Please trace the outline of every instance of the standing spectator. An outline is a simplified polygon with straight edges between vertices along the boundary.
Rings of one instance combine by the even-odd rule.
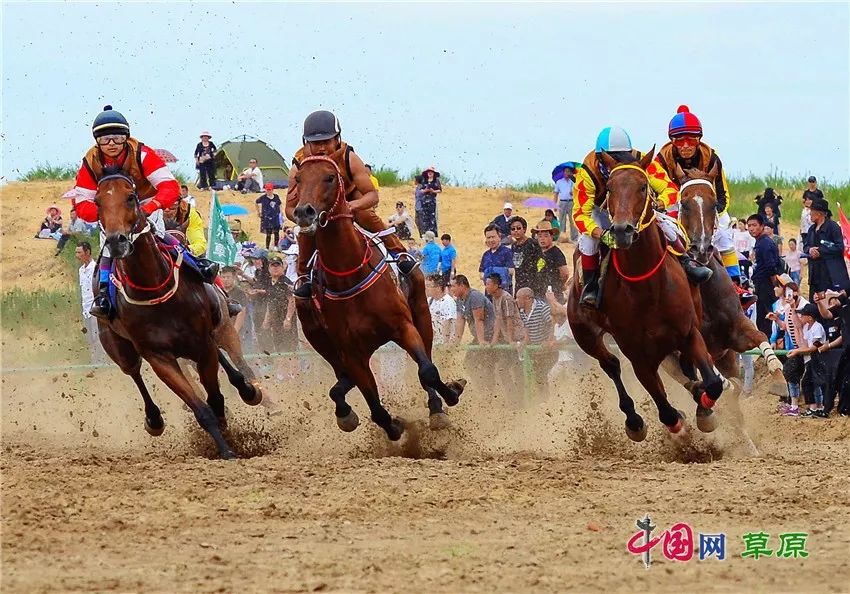
[[[89,242],[83,241],[75,248],[75,257],[80,262],[79,273],[79,282],[81,294],[82,310],[85,337],[89,348],[92,364],[100,364],[106,362],[106,356],[99,339],[99,331],[97,319],[89,313],[94,301],[93,278],[97,266],[91,255],[91,246]]]
[[[415,261],[421,262],[422,258],[422,251],[419,247],[419,245],[415,238],[412,237],[406,241],[407,253],[414,258]]]
[[[774,289],[777,283],[778,276],[782,271],[782,264],[776,245],[765,232],[765,223],[762,214],[754,214],[747,218],[747,228],[756,241],[753,250],[755,261],[755,268],[751,277],[757,298],[757,326],[760,331],[769,336],[772,329],[771,321],[766,318],[776,300]]]
[[[196,146],[194,154],[197,169],[199,173],[199,181],[197,186],[199,190],[208,190],[212,188],[216,182],[215,177],[215,162],[214,158],[217,150],[215,144],[211,142],[211,134],[205,131],[200,134],[200,141]]]
[[[285,257],[285,269],[286,267],[285,275],[292,285],[293,287],[298,278],[297,265],[297,259],[299,250],[297,241],[294,241],[281,252]]]
[[[402,240],[411,239],[414,221],[406,210],[403,202],[399,200],[396,204],[396,211],[389,217],[388,221],[389,225],[395,227],[397,236]]]
[[[261,170],[258,166],[257,160],[253,158],[249,160],[249,167],[245,168],[237,178],[237,188],[242,194],[246,194],[250,192],[259,192],[264,188],[263,175]]]
[[[550,221],[542,220],[533,231],[537,233],[537,240],[542,251],[542,267],[539,262],[536,268],[538,277],[532,287],[536,298],[544,298],[548,287],[552,289],[558,302],[562,304],[566,302],[565,287],[570,275],[565,255],[554,243],[554,230]]]
[[[783,256],[785,263],[788,267],[790,276],[797,285],[799,286],[801,282],[801,253],[798,249],[797,242],[794,238],[789,240],[788,251]]]
[[[553,227],[554,233],[553,237],[554,241],[558,241],[561,234],[561,223],[555,215],[554,210],[550,209],[546,209],[544,215],[544,220],[549,221]]]
[[[563,176],[556,181],[553,196],[558,206],[559,214],[558,218],[564,232],[569,224],[569,238],[565,234],[561,238],[563,242],[575,243],[578,239],[578,231],[572,218],[574,177],[575,171],[572,167],[566,167],[563,172]]]
[[[373,185],[375,190],[380,190],[380,186],[379,182],[377,178],[373,173],[373,169],[372,165],[368,164],[364,164],[364,165],[368,172],[370,179]]]
[[[188,186],[184,185],[180,185],[180,199],[185,202],[186,202],[193,208],[197,207],[195,198],[189,194]]]
[[[807,242],[802,250],[808,255],[809,271],[809,281],[810,295],[837,287],[846,291],[850,291],[850,278],[844,260],[844,246],[841,228],[832,218],[825,199],[814,199],[811,206],[811,216],[813,223],[807,234]]]
[[[803,200],[813,200],[817,198],[822,199],[824,198],[824,194],[818,187],[817,180],[815,176],[809,176],[807,182],[807,189],[803,193]]]
[[[274,248],[278,245],[281,226],[281,208],[282,202],[279,196],[273,192],[274,187],[272,183],[268,182],[264,187],[265,192],[256,200],[257,208],[257,212],[260,219],[260,232],[266,235],[265,242],[267,251],[272,244],[272,235],[274,240]]]
[[[224,290],[227,292],[228,296],[242,306],[242,310],[234,317],[231,320],[239,336],[244,353],[252,353],[256,352],[256,338],[253,320],[249,314],[249,300],[247,294],[237,285],[237,269],[232,266],[224,266],[220,272],[220,276]]]
[[[827,343],[818,349],[824,356],[830,376],[830,385],[827,390],[825,401],[825,411],[827,415],[833,406],[835,394],[838,395],[837,413],[841,416],[850,416],[850,303],[845,292],[827,291],[824,299],[819,301],[817,305],[824,318],[838,323],[840,331],[837,337],[831,337],[827,331]]]
[[[542,256],[542,251],[539,244],[531,239],[526,235],[528,225],[526,220],[520,216],[513,216],[510,222],[510,230],[513,241],[511,247],[515,272],[515,289],[534,286],[537,270],[537,264]]]
[[[452,238],[450,234],[444,233],[441,237],[441,242],[443,246],[440,257],[440,269],[443,280],[443,285],[448,286],[450,281],[456,274],[457,251],[455,247],[452,243]]]
[[[808,197],[804,196],[803,201],[803,207],[801,211],[800,232],[800,237],[801,245],[805,245],[808,231],[812,225],[811,212],[811,206],[813,197],[809,196]]]
[[[513,215],[513,205],[509,202],[505,202],[503,206],[503,213],[497,216],[491,221],[490,225],[495,227],[498,230],[500,242],[505,243],[510,243],[510,224],[509,222]]]
[[[429,230],[424,233],[425,244],[421,252],[421,265],[422,271],[425,276],[436,275],[439,271],[439,267],[441,254],[441,250],[435,243],[435,233]]]
[[[442,192],[441,182],[439,181],[440,174],[432,165],[422,173],[423,181],[421,185],[423,194],[421,202],[422,206],[422,220],[425,231],[431,230],[435,235],[438,233],[437,224],[437,195]]]
[[[808,394],[811,401],[810,408],[803,416],[826,417],[823,407],[824,390],[826,386],[826,372],[818,349],[827,342],[824,327],[815,319],[819,316],[818,307],[810,303],[797,310],[792,310],[791,314],[802,328],[803,340],[799,347],[792,350],[787,354],[789,359],[796,356],[803,356],[804,372],[801,381],[801,391],[804,395]],[[793,415],[795,407],[793,405],[786,414]]]
[[[747,229],[746,223],[743,219],[736,222],[736,228],[733,234],[733,240],[741,270],[745,277],[749,280],[751,263],[750,259],[755,242],[755,240],[750,234]]]
[[[473,338],[473,344],[488,344],[492,339],[495,321],[495,313],[492,303],[479,291],[470,287],[467,277],[463,275],[456,275],[450,287],[452,294],[456,301],[457,312],[456,327],[454,342],[459,343],[463,336],[466,324],[468,324]]]
[[[766,204],[764,207],[764,213],[763,215],[766,227],[769,227],[771,232],[771,238],[776,244],[780,254],[782,254],[783,240],[780,231],[779,218],[774,212],[772,204]]]
[[[457,306],[453,297],[446,292],[446,286],[443,282],[442,277],[437,275],[426,276],[425,285],[434,334],[433,345],[440,345],[447,344],[452,340],[457,312]]]
[[[535,297],[533,292],[529,287],[518,289],[516,299],[520,315],[525,331],[521,347],[529,345],[537,345],[541,348],[530,353],[533,369],[533,374],[539,394],[544,397],[548,395],[548,379],[549,373],[558,360],[558,351],[554,349],[554,323],[548,303],[543,299]]]
[[[273,251],[268,254],[269,276],[263,287],[267,292],[267,306],[262,325],[266,347],[275,352],[294,351],[297,344],[297,332],[293,323],[295,312],[295,300],[291,285],[285,275],[285,261],[279,252]]]
[[[767,187],[762,195],[756,196],[755,201],[758,206],[757,213],[764,215],[765,213],[765,206],[770,205],[777,219],[781,219],[781,214],[780,205],[784,199],[781,196],[777,194],[773,188]]]
[[[523,340],[524,330],[517,306],[511,294],[503,289],[503,280],[499,273],[494,272],[488,275],[485,280],[485,292],[492,300],[495,316],[493,335],[490,341],[490,345],[503,344],[511,344]]]
[[[483,254],[481,258],[479,270],[481,276],[482,284],[493,273],[499,274],[502,280],[502,284],[507,292],[513,294],[512,288],[513,284],[512,280],[514,272],[513,256],[510,248],[500,243],[501,240],[499,231],[494,223],[490,223],[484,230],[485,242],[488,248]]]
[[[423,219],[422,201],[424,196],[424,190],[422,185],[423,179],[421,175],[417,175],[415,178],[414,193],[414,205],[415,211],[414,213],[416,229],[420,239],[423,237],[425,231]]]

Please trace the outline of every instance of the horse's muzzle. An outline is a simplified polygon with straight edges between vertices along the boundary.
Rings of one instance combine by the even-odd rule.
[[[635,226],[629,223],[621,223],[612,225],[610,232],[615,242],[615,247],[619,249],[625,249],[631,247],[637,236],[637,234]]]
[[[703,265],[708,265],[713,255],[714,251],[713,245],[709,242],[706,246],[700,243],[692,244],[688,250],[688,254],[696,261]]]
[[[295,208],[294,213],[295,222],[300,226],[302,232],[310,232],[315,229],[318,217],[318,213],[313,205],[309,204],[300,204]]]
[[[108,248],[112,258],[123,258],[129,256],[132,251],[132,243],[127,235],[122,233],[111,233],[106,236],[105,244]]]

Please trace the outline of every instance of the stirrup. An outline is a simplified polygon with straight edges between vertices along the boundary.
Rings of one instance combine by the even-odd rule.
[[[305,280],[293,291],[293,295],[298,299],[312,299],[312,284],[310,280]]]
[[[683,255],[678,258],[686,273],[688,280],[693,283],[699,285],[709,280],[713,276],[713,271],[708,267],[701,264],[694,259],[686,255]]]
[[[198,266],[198,270],[203,281],[209,284],[214,284],[215,280],[219,273],[220,265],[216,262],[206,259],[197,259]]]
[[[93,316],[107,321],[112,318],[114,313],[111,304],[107,295],[101,292],[95,298],[93,304],[88,312]]]
[[[236,317],[243,309],[241,304],[234,300],[230,298],[226,298],[228,313],[230,318]]]

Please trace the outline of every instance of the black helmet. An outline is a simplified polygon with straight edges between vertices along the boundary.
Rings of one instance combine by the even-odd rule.
[[[92,126],[93,137],[97,138],[104,135],[113,134],[125,134],[129,136],[130,132],[129,124],[124,116],[119,112],[113,109],[111,105],[105,105],[103,110],[95,119]]]
[[[332,112],[322,110],[313,112],[304,121],[303,142],[313,142],[327,140],[338,136],[341,132],[339,121]]]

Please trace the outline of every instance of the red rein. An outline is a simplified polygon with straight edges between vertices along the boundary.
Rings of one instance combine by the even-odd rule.
[[[159,285],[155,287],[145,287],[134,284],[126,273],[120,273],[120,269],[115,271],[119,273],[119,280],[124,283],[129,287],[135,290],[153,292],[161,290],[172,281],[175,268],[175,263],[170,254],[167,247],[162,245],[157,244],[158,248],[165,256],[169,263],[169,272],[165,280]]]
[[[648,272],[642,275],[633,277],[625,274],[621,268],[617,256],[617,250],[612,250],[613,252],[612,257],[615,269],[620,276],[625,280],[631,282],[640,282],[649,279],[659,271],[666,258],[667,251],[665,247],[662,251],[661,257],[657,264]]]

